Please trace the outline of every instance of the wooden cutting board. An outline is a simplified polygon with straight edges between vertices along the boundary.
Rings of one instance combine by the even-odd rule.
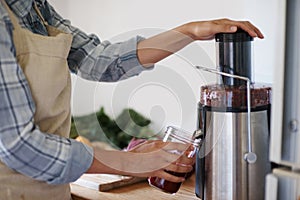
[[[128,185],[148,180],[146,178],[134,177],[117,175],[103,174],[83,174],[78,180],[73,183],[84,187],[96,190],[103,192],[108,191],[112,189],[117,188]]]

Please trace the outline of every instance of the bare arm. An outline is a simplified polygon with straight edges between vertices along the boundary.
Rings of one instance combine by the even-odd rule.
[[[192,22],[179,26],[171,30],[162,33],[142,41],[138,43],[138,48],[137,53],[140,63],[146,67],[150,66],[174,53],[183,48],[194,41],[199,40],[209,40],[214,38],[215,34],[222,32],[230,33],[235,32],[239,27],[247,32],[253,37],[263,38],[263,36],[259,29],[249,22],[245,21],[235,21],[227,19],[220,19],[218,20],[206,21]]]

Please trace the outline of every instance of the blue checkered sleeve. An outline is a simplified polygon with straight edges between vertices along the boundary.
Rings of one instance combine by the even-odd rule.
[[[5,10],[1,4],[0,9],[0,160],[9,167],[23,174],[38,180],[45,181],[52,184],[59,184],[71,182],[75,180],[83,174],[91,165],[93,158],[93,152],[91,148],[81,143],[74,140],[65,138],[51,134],[42,133],[36,125],[33,118],[35,110],[35,106],[31,94],[28,84],[24,75],[15,58],[15,49],[12,40],[12,26]]]
[[[126,41],[116,43],[112,43],[106,40],[101,42],[97,36],[93,34],[88,35],[79,29],[71,25],[70,21],[63,18],[48,4],[51,12],[51,19],[50,23],[54,26],[63,31],[73,35],[73,41],[71,50],[68,59],[70,69],[82,77],[89,80],[110,82],[122,80],[140,74],[143,70],[152,70],[154,66],[146,68],[141,65],[137,56],[137,43],[145,38],[138,36],[134,37]]]

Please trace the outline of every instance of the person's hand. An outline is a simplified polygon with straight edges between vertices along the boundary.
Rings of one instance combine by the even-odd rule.
[[[220,33],[232,33],[236,32],[238,28],[242,29],[247,32],[248,32],[249,35],[253,37],[264,38],[264,37],[260,30],[250,22],[248,21],[236,21],[228,19],[215,19],[217,20],[204,21],[192,22],[182,25],[184,26],[177,27],[178,31],[190,36],[193,40],[209,40],[214,38],[215,34]]]
[[[151,158],[149,164],[153,166],[148,176],[154,176],[158,177],[174,182],[182,182],[185,178],[175,176],[165,171],[169,171],[181,173],[187,173],[191,171],[195,162],[195,157],[189,157],[189,153],[193,150],[193,146],[176,143],[166,142],[157,140],[151,141],[146,141],[130,149],[130,153],[131,152],[142,154],[154,154],[150,156]],[[145,163],[146,164],[149,162]]]
[[[177,27],[173,29],[159,34],[144,40],[140,41],[138,44],[137,53],[139,61],[142,65],[146,67],[150,67],[154,64],[183,48],[189,44],[197,40],[210,40],[214,38],[217,33],[232,33],[236,32],[239,28],[249,33],[249,35],[253,37],[264,38],[264,37],[260,30],[250,22],[246,21],[236,21],[228,19],[215,19],[217,20],[204,21],[190,22]]]
[[[190,151],[192,147],[189,145],[178,143],[169,142],[165,142],[158,140],[153,141],[147,141],[133,148],[129,151],[109,151],[98,149],[94,149],[94,159],[93,163],[91,167],[88,171],[90,173],[103,173],[127,175],[141,177],[147,177],[154,176],[158,177],[174,182],[180,182],[184,181],[184,178],[175,176],[168,173],[165,171],[171,171],[181,173],[187,173],[191,171],[195,162],[195,158],[188,157],[187,151]]]

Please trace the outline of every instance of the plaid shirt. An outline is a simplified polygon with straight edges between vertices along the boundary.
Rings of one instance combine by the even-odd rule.
[[[13,27],[6,11],[1,2],[0,3],[0,96],[0,160],[9,167],[23,174],[31,177],[35,179],[45,181],[51,184],[59,184],[71,182],[75,180],[83,174],[91,165],[93,158],[93,150],[89,147],[82,144],[74,140],[65,138],[52,134],[42,133],[35,124],[33,117],[35,110],[35,105],[33,101],[27,81],[22,71],[15,58],[15,49],[12,39],[12,33]],[[86,79],[100,81],[116,81],[130,77],[138,74],[144,69],[138,61],[136,53],[136,43],[143,38],[136,37],[122,43],[112,44],[106,41],[101,42],[95,35],[88,35],[71,25],[69,21],[64,19],[56,13],[46,0],[35,0],[47,23],[61,30],[73,34],[73,39],[72,46],[68,57],[68,61],[70,70],[75,73]],[[21,26],[35,33],[47,35],[47,32],[32,6],[33,0],[5,0],[19,19]]]

